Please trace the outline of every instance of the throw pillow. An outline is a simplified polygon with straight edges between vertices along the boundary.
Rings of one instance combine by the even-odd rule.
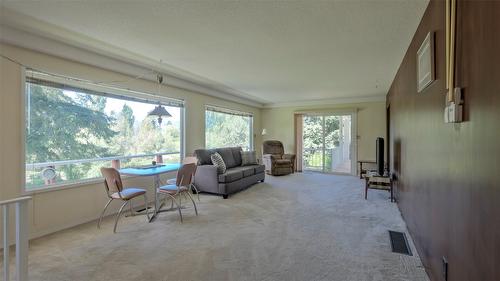
[[[222,157],[219,153],[216,152],[210,156],[212,161],[213,165],[217,167],[217,172],[218,174],[222,174],[226,172],[226,166],[224,161]]]
[[[258,164],[257,160],[256,151],[240,151],[242,160],[242,166],[253,165],[254,165]]]

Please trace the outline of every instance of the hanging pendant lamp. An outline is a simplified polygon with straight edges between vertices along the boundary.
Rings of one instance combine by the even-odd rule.
[[[158,118],[158,123],[160,127],[163,119],[162,117],[167,117],[167,118],[172,116],[161,104],[160,102],[159,105],[155,107],[152,111],[148,113],[148,116],[157,116]],[[163,76],[159,74],[157,75],[158,85],[158,96],[160,96],[160,92],[161,84],[163,80]]]

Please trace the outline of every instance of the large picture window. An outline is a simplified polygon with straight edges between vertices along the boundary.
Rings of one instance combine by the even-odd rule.
[[[160,155],[164,163],[178,163],[181,157],[182,143],[183,103],[179,101],[156,100],[150,95],[146,98],[140,98],[140,92],[130,96],[122,93],[118,94],[108,89],[101,91],[92,90],[49,80],[42,75],[27,72],[25,86],[25,106],[26,120],[25,143],[25,158],[26,166],[25,187],[27,191],[101,177],[99,167],[117,165],[123,167],[149,164]],[[147,115],[160,101],[173,117],[166,118],[160,126],[155,118]],[[36,78],[40,76],[45,79]]]
[[[205,115],[205,142],[206,148],[215,148],[222,147],[241,146],[245,150],[253,150],[253,116],[249,113],[240,112],[222,108],[210,106],[207,105]]]

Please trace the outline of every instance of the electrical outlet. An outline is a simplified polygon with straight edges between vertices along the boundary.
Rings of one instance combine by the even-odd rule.
[[[442,274],[445,281],[449,280],[448,279],[448,262],[446,258],[444,257],[442,257]]]

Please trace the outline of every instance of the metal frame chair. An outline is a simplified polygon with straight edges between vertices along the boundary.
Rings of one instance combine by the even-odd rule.
[[[180,216],[181,224],[183,220],[181,209],[181,198],[179,195],[183,194],[188,196],[191,201],[193,205],[195,210],[196,216],[198,216],[197,206],[190,193],[190,189],[196,168],[196,163],[188,163],[181,166],[177,173],[176,180],[175,184],[169,184],[159,187],[156,192],[159,194],[165,195],[165,201],[168,196],[172,201],[172,208],[174,203],[177,207]],[[180,198],[178,203],[176,197]],[[165,204],[158,205],[161,207]]]
[[[104,178],[104,184],[106,189],[106,193],[109,199],[104,208],[99,218],[97,226],[99,229],[103,217],[107,208],[113,200],[118,200],[125,201],[121,206],[117,215],[115,221],[113,232],[116,233],[117,224],[124,207],[129,203],[130,211],[131,215],[133,216],[136,214],[134,213],[131,199],[135,198],[142,195],[144,196],[146,214],[149,221],[150,216],[149,215],[148,202],[145,189],[137,188],[123,188],[123,185],[120,174],[116,169],[112,168],[108,168],[102,167],[101,172]]]
[[[196,157],[192,156],[188,156],[183,159],[182,164],[187,164],[194,163],[196,166],[193,174],[193,178],[196,172],[198,160]],[[198,201],[201,202],[200,199],[199,192],[195,185],[191,181],[191,183],[189,186],[190,192],[194,194],[193,189],[196,192]],[[174,179],[169,179],[166,181],[167,185],[172,185],[176,183],[176,178],[172,178]]]

